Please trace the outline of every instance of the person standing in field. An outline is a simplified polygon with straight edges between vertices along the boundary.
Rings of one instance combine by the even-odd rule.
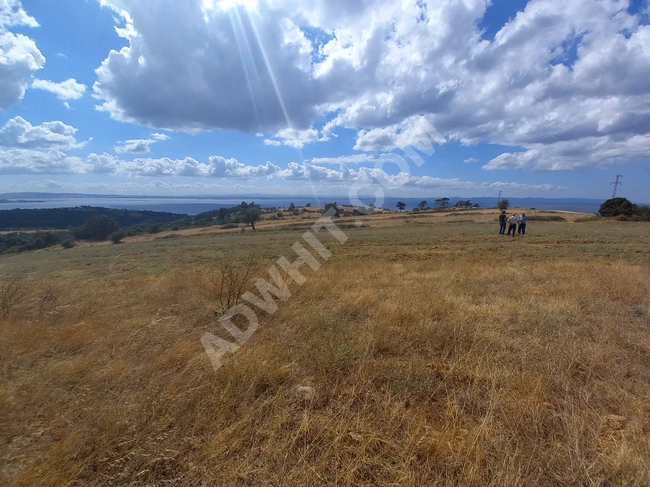
[[[525,213],[522,213],[519,217],[518,221],[519,225],[518,230],[518,234],[525,235],[525,233],[527,222],[527,217]]]
[[[507,220],[509,224],[507,236],[508,235],[509,237],[512,231],[512,236],[515,237],[517,229],[517,223],[518,221],[517,216],[514,212],[513,215]]]
[[[505,210],[502,210],[501,214],[499,216],[500,231],[499,232],[500,235],[505,235],[506,230],[507,216]]]

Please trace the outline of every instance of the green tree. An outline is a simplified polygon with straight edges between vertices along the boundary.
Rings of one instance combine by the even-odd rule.
[[[311,207],[311,203],[308,203],[304,206],[308,207]]]
[[[497,208],[501,210],[506,210],[510,207],[510,203],[508,199],[501,199],[497,204]]]
[[[444,209],[449,207],[449,198],[445,198],[440,198],[435,200],[435,204],[437,208],[439,208]]]
[[[427,202],[425,199],[418,204],[418,208],[421,210],[426,209],[428,206]]]
[[[600,207],[599,212],[601,216],[608,217],[612,217],[621,215],[630,216],[637,212],[638,207],[625,198],[619,197],[617,198],[607,199]]]
[[[403,201],[398,201],[396,205],[396,206],[400,212],[404,210],[406,206],[406,203],[402,202]]]
[[[335,213],[332,215],[335,217],[340,217],[340,210],[339,210],[336,202],[332,203],[326,203],[324,207],[323,213],[327,213],[330,209],[333,209]]]
[[[261,219],[261,214],[262,214],[260,206],[252,202],[246,206],[242,208],[238,215],[240,221],[247,224],[251,224],[252,230],[255,230],[255,223]]]
[[[289,211],[292,212],[295,210],[295,206],[294,203],[290,203],[289,207],[288,208]]]

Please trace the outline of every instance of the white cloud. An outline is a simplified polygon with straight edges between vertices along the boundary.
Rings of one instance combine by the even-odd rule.
[[[92,153],[85,158],[69,156],[60,150],[39,150],[19,148],[0,149],[0,174],[22,174],[26,173],[43,174],[121,174],[139,176],[178,176],[198,178],[239,179],[252,179],[271,176],[281,170],[278,166],[270,162],[256,166],[243,163],[233,158],[226,159],[220,156],[210,156],[207,162],[201,162],[189,157],[183,159],[161,158],[137,158],[132,161],[125,161],[106,153],[98,154]]]
[[[646,159],[650,153],[650,135],[636,135],[628,138],[617,138],[612,136],[598,137],[587,137],[582,139],[558,142],[548,146],[540,144],[531,144],[526,146],[530,149],[520,152],[504,153],[490,160],[483,168],[487,170],[512,169],[527,169],[551,171],[593,167],[606,167],[625,163],[629,159]]]
[[[7,28],[23,26],[37,28],[38,24],[35,19],[27,14],[18,0],[0,0],[0,109],[6,109],[23,98],[25,92],[35,72],[42,68],[45,62],[45,58],[41,53],[33,40],[22,34],[15,34]]]
[[[424,189],[449,189],[470,190],[493,189],[562,191],[568,189],[567,187],[547,184],[530,184],[511,182],[475,182],[454,178],[448,179],[429,176],[414,176],[403,172],[396,174],[389,174],[380,168],[361,167],[357,170],[349,169],[345,164],[341,164],[338,170],[306,163],[297,163],[293,162],[288,164],[287,168],[276,173],[272,177],[286,180],[309,181],[313,183],[345,183],[350,185],[356,182],[363,182],[369,194],[374,188],[383,188],[389,190],[398,190],[402,191],[415,188]]]
[[[369,163],[380,164],[399,161],[403,158],[397,154],[389,153],[383,153],[376,156],[368,153],[357,154],[334,157],[312,158],[311,163],[314,164],[334,164],[338,165],[343,164],[358,164]]]
[[[471,157],[472,158],[465,159],[464,162],[467,163],[471,164],[474,163],[479,162],[479,160],[475,158]]]
[[[58,99],[62,101],[73,100],[77,100],[83,97],[86,92],[86,85],[79,83],[74,78],[70,78],[60,83],[56,83],[45,79],[37,79],[32,82],[32,89],[47,91],[56,95]]]
[[[276,140],[265,139],[264,144],[274,146],[285,145],[299,149],[303,148],[307,144],[315,142],[323,142],[329,140],[329,137],[325,135],[320,136],[317,130],[312,127],[304,130],[290,129],[284,129],[277,132],[274,136]]]
[[[118,153],[149,153],[151,149],[151,145],[161,141],[165,141],[170,139],[170,137],[162,133],[152,133],[149,139],[133,139],[122,142],[118,145],[114,146],[114,151]]]
[[[86,91],[87,87],[83,84],[78,83],[74,78],[69,78],[68,80],[58,83],[49,80],[35,79],[32,83],[32,88],[47,91],[56,95],[61,101],[76,100],[82,98]]]
[[[12,148],[8,149],[0,148],[0,174],[26,174],[30,173],[51,174],[80,174],[85,172],[83,160],[77,157],[70,156],[56,149],[45,151],[17,148]]]
[[[0,147],[30,149],[62,149],[62,150],[79,148],[84,146],[87,142],[77,142],[75,136],[77,129],[60,121],[46,122],[40,125],[34,126],[21,117],[15,117],[7,122],[0,130]]]
[[[554,168],[575,168],[562,145],[565,141],[595,141],[598,148],[588,160],[596,165],[614,151],[618,165],[637,159],[635,138],[650,135],[650,27],[628,12],[626,1],[616,0],[531,1],[493,37],[485,38],[478,26],[490,5],[486,0],[391,1],[387,0],[316,0],[307,4],[293,0],[258,2],[254,9],[226,8],[225,3],[194,0],[166,4],[137,0],[101,0],[124,19],[119,32],[130,44],[119,51],[112,51],[98,69],[95,93],[111,117],[149,126],[187,130],[230,129],[269,134],[265,144],[285,144],[298,148],[328,136],[340,126],[357,131],[356,150],[385,151],[420,143],[418,123],[429,122],[443,135],[433,139],[437,145],[450,140],[470,144],[486,142],[541,152],[527,167],[543,169],[545,157],[554,159]],[[321,134],[312,128],[316,122],[326,122]],[[291,126],[296,133],[281,134]]]

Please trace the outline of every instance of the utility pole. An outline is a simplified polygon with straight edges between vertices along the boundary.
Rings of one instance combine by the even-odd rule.
[[[618,174],[617,174],[615,182],[610,183],[610,185],[613,185],[614,187],[612,198],[616,198],[616,195],[618,187],[619,186],[623,184],[621,180],[623,177],[622,175]]]
[[[502,191],[499,191],[498,197],[498,201],[501,201],[502,193]]]

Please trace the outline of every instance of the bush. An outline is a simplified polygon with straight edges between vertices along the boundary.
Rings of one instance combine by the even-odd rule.
[[[62,244],[61,244],[64,249],[68,249],[73,248],[76,244],[74,240],[75,239],[70,238],[63,241]]]
[[[126,232],[122,229],[118,229],[118,230],[114,232],[111,236],[111,241],[115,244],[121,243],[122,239],[126,237],[127,236]]]
[[[239,227],[239,225],[235,223],[227,223],[223,225],[222,224],[220,228],[223,229],[234,229]]]
[[[151,234],[156,234],[160,232],[161,230],[159,226],[158,225],[154,225],[150,227],[149,232]]]
[[[636,216],[642,221],[650,221],[650,207],[647,205],[639,205],[637,208],[636,212]]]
[[[563,217],[554,215],[550,216],[546,215],[538,215],[536,216],[532,216],[528,218],[529,221],[546,222],[566,222],[567,220]]]
[[[576,222],[588,222],[599,221],[603,219],[600,215],[592,215],[590,216],[577,218],[575,221]]]
[[[625,198],[613,198],[606,201],[600,206],[599,213],[601,216],[608,217],[615,217],[622,215],[630,217],[637,211],[637,205],[635,205]]]
[[[98,241],[106,240],[110,235],[118,229],[118,225],[115,219],[104,215],[95,215],[90,218],[85,225],[75,231],[77,238],[85,240]]]

